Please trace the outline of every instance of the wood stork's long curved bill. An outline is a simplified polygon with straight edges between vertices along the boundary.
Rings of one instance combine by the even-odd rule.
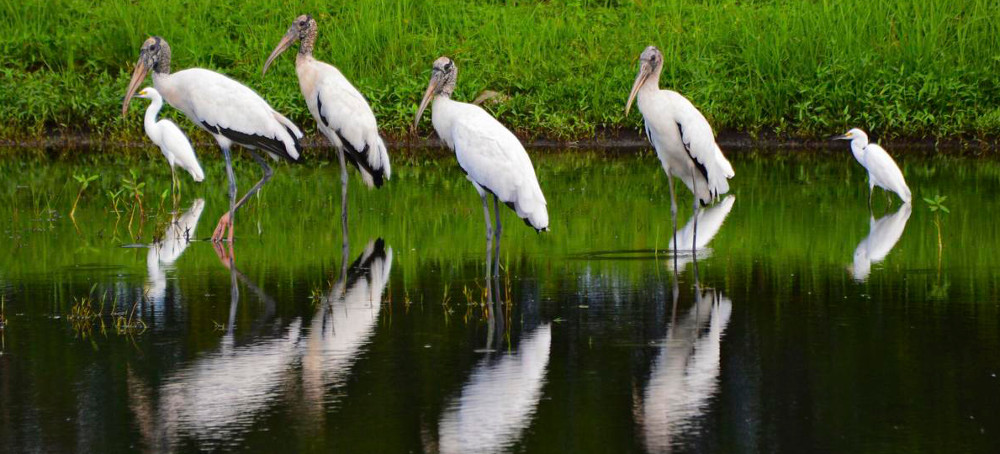
[[[122,111],[123,117],[127,115],[128,107],[139,87],[145,79],[149,71],[151,65],[147,63],[145,55],[141,55],[135,67],[124,97],[123,96]]]
[[[269,56],[263,66],[262,75],[266,75],[268,70],[271,65],[277,58],[279,56],[293,45],[298,37],[297,31],[293,28],[289,28],[289,29]]]
[[[432,76],[417,111],[411,131],[415,132],[423,113],[433,99],[435,92],[442,82],[442,73],[432,68]]]
[[[630,111],[630,109],[640,89],[649,77],[653,70],[651,65],[645,61],[640,62],[640,70],[635,80],[631,89],[625,109],[626,116]]]

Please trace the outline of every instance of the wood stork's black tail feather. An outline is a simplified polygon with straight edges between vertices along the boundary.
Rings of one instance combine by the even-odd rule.
[[[360,171],[365,172],[370,175],[375,187],[379,188],[384,185],[385,177],[384,169],[381,168],[377,169],[372,168],[368,159],[368,153],[372,152],[370,144],[366,144],[362,150],[357,150],[337,129],[336,133],[343,146],[345,155],[348,161],[356,167]]]
[[[272,155],[291,162],[295,162],[298,160],[292,157],[288,152],[283,142],[275,138],[267,137],[261,135],[251,134],[209,124],[208,122],[203,121],[202,123],[207,130],[223,136],[235,143],[244,146],[262,150],[267,152]],[[294,141],[297,150],[301,150],[301,145],[290,129],[289,132]]]

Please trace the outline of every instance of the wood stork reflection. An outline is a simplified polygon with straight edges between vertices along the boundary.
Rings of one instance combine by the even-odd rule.
[[[873,191],[876,186],[895,193],[899,196],[904,203],[911,202],[911,192],[906,183],[902,173],[895,161],[891,158],[884,148],[876,144],[870,143],[867,134],[860,129],[855,128],[842,135],[834,137],[833,140],[849,140],[852,153],[856,159],[868,172],[870,192],[868,202],[871,209]]]
[[[169,164],[171,171],[172,183],[171,190],[175,194],[179,184],[175,171],[175,166],[179,166],[190,173],[195,182],[200,182],[204,180],[204,173],[198,161],[195,153],[187,137],[179,127],[169,119],[157,120],[157,116],[163,105],[163,98],[154,87],[146,87],[135,96],[152,100],[144,115],[144,130],[152,142],[158,146]]]
[[[671,199],[671,212],[675,238],[677,231],[677,207],[672,176],[680,178],[693,194],[695,212],[700,205],[707,205],[730,190],[728,180],[735,175],[733,168],[716,143],[711,126],[699,110],[687,99],[675,91],[659,89],[659,80],[664,60],[663,55],[657,47],[649,46],[640,55],[640,68],[629,95],[625,111],[627,115],[634,100],[638,97],[638,107],[644,118],[646,134],[657,153],[668,179]],[[696,247],[696,243],[692,241],[692,252]]]
[[[154,36],[144,42],[122,105],[122,115],[126,115],[130,100],[148,73],[152,71],[153,84],[167,103],[181,111],[198,126],[212,134],[223,151],[229,183],[230,209],[221,217],[212,237],[213,241],[219,242],[228,230],[228,241],[233,241],[235,212],[271,178],[272,170],[256,150],[262,150],[273,158],[298,161],[301,150],[299,140],[303,135],[296,125],[270,107],[268,103],[250,88],[221,74],[201,68],[191,68],[174,73],[170,73],[171,53],[170,46],[162,37]],[[263,178],[237,202],[237,188],[229,150],[233,144],[243,145],[263,170]]]
[[[433,63],[430,81],[419,107],[413,126],[415,130],[423,112],[432,101],[432,123],[441,140],[455,152],[458,163],[481,197],[486,225],[488,264],[491,251],[489,243],[495,238],[498,246],[501,232],[499,203],[503,202],[509,207],[529,226],[539,231],[548,231],[549,223],[546,200],[541,190],[530,159],[524,148],[515,135],[479,106],[450,99],[457,81],[457,67],[450,58],[440,57]],[[491,226],[489,209],[487,198],[491,194],[494,200],[495,230]],[[495,263],[494,274],[498,272],[498,262]],[[487,276],[491,272],[487,266]]]
[[[317,35],[317,23],[309,14],[297,17],[266,61],[263,70],[264,75],[274,60],[297,41],[300,43],[295,63],[299,84],[309,110],[316,121],[319,129],[337,149],[341,170],[342,206],[346,207],[348,178],[345,160],[357,168],[368,187],[380,187],[392,176],[387,149],[379,133],[375,116],[367,101],[336,67],[313,58],[313,51]],[[342,209],[343,223],[346,224],[346,209]]]

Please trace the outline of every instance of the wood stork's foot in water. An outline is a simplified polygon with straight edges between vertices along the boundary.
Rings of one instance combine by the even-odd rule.
[[[221,263],[228,269],[232,270],[233,265],[235,260],[235,257],[231,242],[228,246],[224,246],[220,243],[213,243],[213,248],[217,255]]]
[[[233,243],[234,233],[234,223],[230,212],[226,212],[220,219],[212,236],[212,243],[218,243],[222,241],[223,237],[226,233],[228,231],[227,239],[229,243]]]

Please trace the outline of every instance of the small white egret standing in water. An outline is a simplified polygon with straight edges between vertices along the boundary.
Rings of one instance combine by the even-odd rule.
[[[263,70],[264,75],[273,61],[296,41],[301,41],[295,63],[299,84],[309,110],[316,121],[319,129],[337,149],[341,168],[342,205],[346,207],[348,178],[345,159],[357,168],[368,187],[381,187],[391,174],[389,159],[386,147],[379,133],[375,116],[367,101],[336,67],[317,60],[312,56],[317,34],[317,22],[309,15],[300,15],[293,23],[266,61]],[[347,208],[342,210],[343,221],[346,225]]]
[[[171,74],[170,70],[171,50],[164,38],[153,36],[144,42],[122,105],[122,115],[126,115],[129,102],[149,71],[153,71],[153,84],[167,103],[181,111],[194,123],[211,134],[217,141],[224,154],[229,185],[230,209],[221,217],[212,237],[213,242],[219,242],[228,229],[228,240],[233,241],[235,212],[271,178],[272,170],[256,150],[261,149],[273,158],[297,161],[301,151],[299,140],[303,135],[296,125],[279,113],[273,110],[268,103],[249,87],[214,71],[198,68],[187,69]],[[229,150],[234,143],[246,147],[263,171],[263,176],[238,202],[236,183]]]
[[[423,112],[433,99],[432,123],[441,140],[455,152],[458,163],[481,197],[486,225],[487,249],[487,275],[490,268],[490,244],[495,236],[498,250],[501,231],[499,202],[503,202],[515,211],[527,225],[539,231],[548,231],[549,222],[545,198],[540,188],[533,166],[527,153],[515,135],[479,106],[452,100],[451,96],[456,85],[457,75],[456,65],[450,58],[441,57],[433,63],[430,81],[419,107],[413,126],[415,130]],[[493,195],[496,229],[492,230],[487,197]],[[493,271],[498,271],[498,260]]]
[[[843,135],[833,137],[833,140],[850,140],[851,151],[856,159],[868,172],[870,192],[869,197],[869,208],[871,208],[871,201],[874,187],[878,186],[888,191],[895,192],[904,203],[909,203],[911,199],[911,192],[906,183],[902,173],[896,163],[882,147],[876,144],[870,143],[867,134],[859,128],[853,128]]]
[[[638,97],[638,108],[643,115],[648,138],[655,149],[668,179],[671,201],[671,211],[675,244],[677,244],[677,207],[672,176],[680,178],[694,195],[694,211],[696,215],[700,204],[707,205],[729,190],[728,180],[734,176],[734,170],[715,141],[713,130],[704,116],[689,100],[677,92],[659,89],[659,80],[664,60],[660,49],[650,45],[640,55],[640,68],[629,95],[625,111],[627,115],[634,100]],[[694,235],[697,236],[697,215],[695,216]],[[696,250],[697,241],[692,239],[692,251]]]
[[[172,180],[172,193],[180,185],[175,172],[175,165],[189,172],[196,183],[204,180],[204,173],[198,161],[194,151],[187,137],[174,122],[167,119],[157,121],[157,116],[163,105],[163,100],[156,88],[148,87],[137,93],[137,97],[152,100],[146,111],[144,119],[144,130],[152,142],[158,146],[170,165]]]

